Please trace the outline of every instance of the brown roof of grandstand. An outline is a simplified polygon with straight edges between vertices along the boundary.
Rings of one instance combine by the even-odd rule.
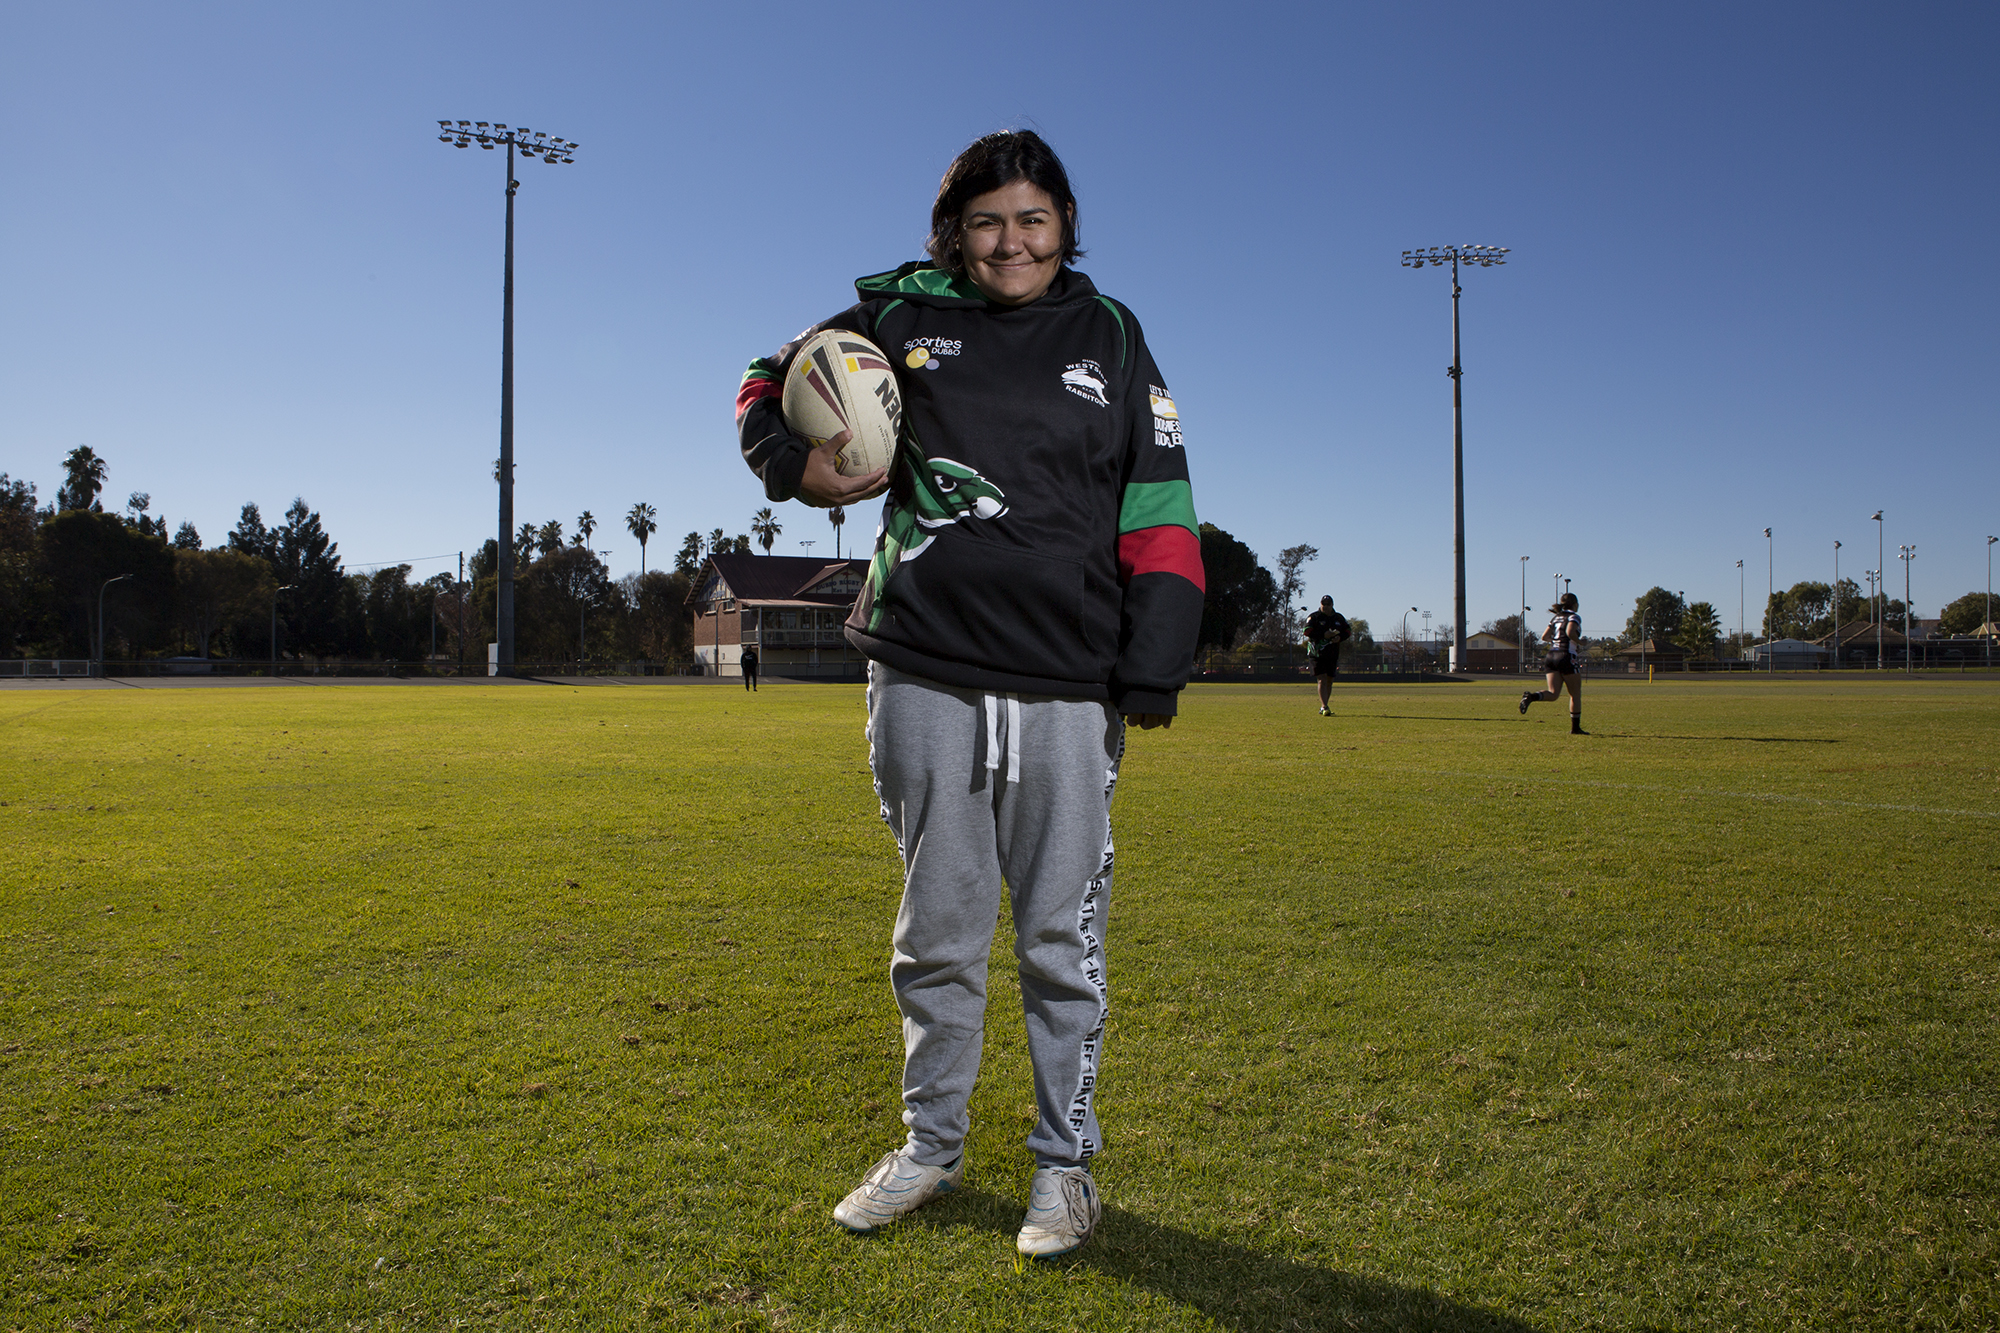
[[[866,560],[829,560],[822,558],[730,553],[710,556],[703,569],[712,567],[727,587],[730,596],[740,602],[788,602],[815,605],[853,602],[852,595],[809,592],[809,588],[844,570],[858,577],[866,575]],[[698,576],[687,598],[691,602],[700,601],[708,580]]]

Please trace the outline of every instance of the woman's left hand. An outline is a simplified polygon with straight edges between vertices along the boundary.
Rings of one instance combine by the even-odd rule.
[[[1170,728],[1174,719],[1174,715],[1150,713],[1124,714],[1124,719],[1127,725],[1138,725],[1143,731],[1158,728]]]

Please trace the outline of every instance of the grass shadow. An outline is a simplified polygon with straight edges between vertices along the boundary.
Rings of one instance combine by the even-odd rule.
[[[1747,737],[1741,736],[1697,736],[1656,733],[1625,733],[1601,731],[1593,733],[1608,738],[1743,743],[1815,744],[1836,745],[1842,743],[1841,738],[1805,738],[1770,736]]]
[[[1109,1205],[1096,1234],[1085,1248],[1050,1265],[1091,1269],[1113,1279],[1143,1287],[1196,1310],[1220,1326],[1245,1333],[1285,1333],[1305,1329],[1339,1329],[1370,1333],[1398,1333],[1409,1330],[1481,1330],[1490,1333],[1533,1333],[1533,1326],[1503,1314],[1468,1306],[1431,1291],[1264,1253],[1247,1246],[1200,1236]],[[991,1231],[1011,1240],[1020,1222],[1021,1205],[1016,1199],[965,1188],[925,1209],[901,1225]]]

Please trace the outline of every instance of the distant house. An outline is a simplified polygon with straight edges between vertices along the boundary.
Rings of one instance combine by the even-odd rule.
[[[1816,643],[1786,638],[1755,645],[1752,651],[1753,658],[1760,664],[1779,670],[1814,670],[1832,660],[1830,650]]]
[[[1685,649],[1675,643],[1655,637],[1650,637],[1637,644],[1621,649],[1615,655],[1615,660],[1633,671],[1637,671],[1642,660],[1647,667],[1681,667],[1687,656]]]
[[[1458,669],[1470,671],[1516,671],[1521,662],[1521,649],[1518,643],[1489,632],[1482,632],[1467,636],[1465,658]]]
[[[1848,667],[1871,665],[1877,660],[1877,625],[1867,620],[1843,624],[1839,630],[1839,641],[1836,645],[1832,632],[1813,641],[1816,646],[1831,654],[1837,653],[1839,664]],[[1902,633],[1885,625],[1881,629],[1881,655],[1884,663],[1903,661],[1907,642]]]
[[[847,641],[841,629],[862,589],[868,562],[734,553],[711,556],[696,576],[686,603],[693,609],[693,650],[705,673],[741,676],[742,649],[755,646],[761,674],[834,677],[859,676],[866,662]]]

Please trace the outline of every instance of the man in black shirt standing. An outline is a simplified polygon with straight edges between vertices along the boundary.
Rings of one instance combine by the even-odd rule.
[[[1337,660],[1340,646],[1351,634],[1349,622],[1334,609],[1333,599],[1329,596],[1322,596],[1320,609],[1307,618],[1304,635],[1314,654],[1314,672],[1317,678],[1320,716],[1332,716],[1329,705],[1331,682],[1337,670]]]
[[[759,658],[756,648],[746,646],[741,653],[741,665],[746,691],[755,691],[757,687],[757,674]]]

